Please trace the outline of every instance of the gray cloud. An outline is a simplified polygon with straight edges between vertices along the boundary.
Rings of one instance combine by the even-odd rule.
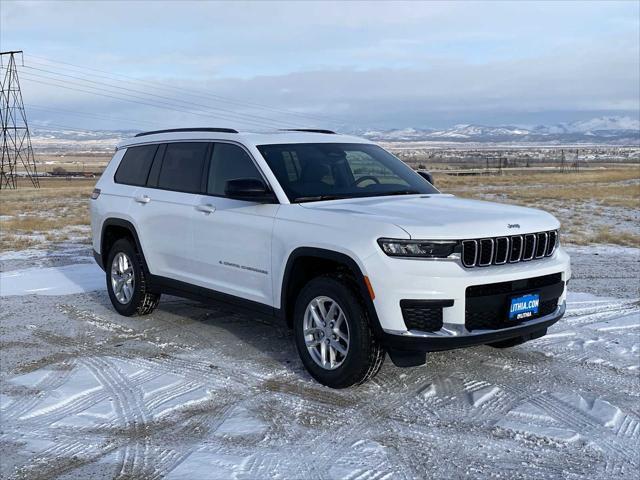
[[[639,5],[632,3],[483,3],[467,2],[341,3],[331,2],[248,3],[52,2],[3,2],[0,14],[3,48],[23,47],[29,53],[124,74],[189,91],[200,91],[327,117],[327,123],[350,127],[441,127],[464,121],[489,124],[570,121],[600,114],[638,115],[640,107]],[[24,86],[26,103],[105,114],[145,122],[157,122],[167,126],[215,123],[214,119],[147,107],[46,86],[25,79]],[[241,113],[283,119],[287,118],[272,111],[209,100],[211,105]],[[34,117],[70,124],[73,119],[34,111]],[[85,124],[113,128],[113,122],[91,121]],[[156,94],[171,95],[159,89]]]

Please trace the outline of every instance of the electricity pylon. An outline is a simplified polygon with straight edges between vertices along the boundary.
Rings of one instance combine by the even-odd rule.
[[[575,159],[575,160],[572,166],[572,170],[576,172],[579,172],[579,150],[576,150]]]
[[[0,161],[0,188],[17,188],[18,164],[19,160],[24,171],[24,175],[29,178],[34,187],[39,188],[36,165],[20,86],[15,58],[15,54],[22,54],[22,51],[0,52],[0,71],[2,75],[0,98],[0,120],[2,132]],[[4,59],[8,57],[8,61],[5,68]]]

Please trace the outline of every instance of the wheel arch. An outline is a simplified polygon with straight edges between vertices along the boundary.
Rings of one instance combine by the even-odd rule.
[[[96,259],[104,270],[111,246],[120,238],[129,238],[133,240],[134,246],[142,258],[143,266],[147,272],[149,272],[138,235],[135,227],[130,221],[119,218],[112,217],[106,219],[102,225],[100,241],[100,253]]]
[[[292,324],[292,318],[295,299],[300,291],[309,280],[325,273],[340,271],[347,273],[351,276],[357,289],[360,294],[376,335],[381,334],[382,330],[376,311],[365,280],[365,276],[357,262],[347,254],[332,250],[314,247],[299,247],[291,252],[287,260],[281,284],[280,307],[280,314],[290,328]]]

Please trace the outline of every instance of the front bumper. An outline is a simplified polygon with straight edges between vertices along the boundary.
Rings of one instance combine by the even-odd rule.
[[[562,248],[558,248],[552,257],[533,261],[497,266],[473,268],[465,268],[457,261],[425,261],[390,258],[381,252],[365,259],[365,271],[376,294],[373,304],[380,328],[379,333],[397,336],[404,336],[415,330],[424,330],[427,335],[450,337],[444,332],[434,332],[429,328],[408,328],[403,317],[402,301],[442,303],[442,321],[447,330],[455,332],[457,337],[466,330],[467,311],[475,300],[467,297],[467,289],[482,286],[490,287],[505,282],[518,282],[522,280],[559,274],[564,286],[563,291],[557,295],[557,307],[543,313],[547,316],[563,304],[566,298],[566,286],[571,276],[570,258]],[[477,331],[477,326],[469,330]],[[488,291],[487,296],[495,292]]]
[[[446,324],[439,332],[423,332],[407,331],[400,333],[391,333],[386,330],[383,334],[382,341],[387,348],[404,351],[423,352],[441,351],[491,343],[521,337],[527,337],[544,330],[555,323],[564,315],[566,308],[566,302],[564,302],[551,314],[526,321],[512,327],[487,330],[477,330],[469,331],[465,329],[464,325],[452,324]]]

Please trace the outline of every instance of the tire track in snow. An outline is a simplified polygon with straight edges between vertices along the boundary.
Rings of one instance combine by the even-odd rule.
[[[131,475],[135,477],[145,472],[146,457],[141,458],[142,466],[138,468],[137,462],[139,457],[144,454],[141,450],[147,450],[148,445],[145,426],[147,419],[147,413],[144,404],[141,400],[141,394],[128,384],[127,379],[118,369],[109,362],[100,358],[89,358],[85,360],[94,375],[108,392],[110,392],[115,403],[119,406],[118,410],[121,415],[122,427],[127,430],[131,429],[133,435],[129,435],[130,441],[126,443],[124,451],[121,455],[115,479]]]
[[[38,428],[41,424],[45,429],[51,424],[61,420],[72,415],[80,413],[105,400],[111,397],[107,389],[102,388],[101,390],[89,392],[88,394],[80,396],[71,401],[58,406],[53,407],[40,414],[24,415],[19,419],[24,423],[34,425],[30,428]],[[151,380],[158,378],[159,374],[151,371],[147,371],[140,374],[129,377],[134,385],[139,386]],[[89,425],[88,427],[75,427],[81,429],[85,428],[90,429]]]
[[[59,368],[52,369],[45,377],[31,387],[43,392],[47,392],[57,388],[64,384],[69,378],[75,365],[75,361],[72,360],[61,363]],[[40,395],[35,395],[30,398],[12,402],[7,408],[3,410],[2,415],[6,419],[18,418],[34,408],[46,398]]]
[[[542,395],[537,397],[533,397],[528,400],[531,404],[539,407],[555,419],[575,430],[579,434],[583,434],[594,433],[589,438],[606,452],[606,457],[605,471],[615,470],[618,462],[629,463],[633,466],[637,466],[637,454],[635,450],[625,446],[619,442],[612,441],[611,437],[617,437],[616,432],[602,426],[600,422],[592,417],[581,409],[573,406],[559,399],[552,395]]]

